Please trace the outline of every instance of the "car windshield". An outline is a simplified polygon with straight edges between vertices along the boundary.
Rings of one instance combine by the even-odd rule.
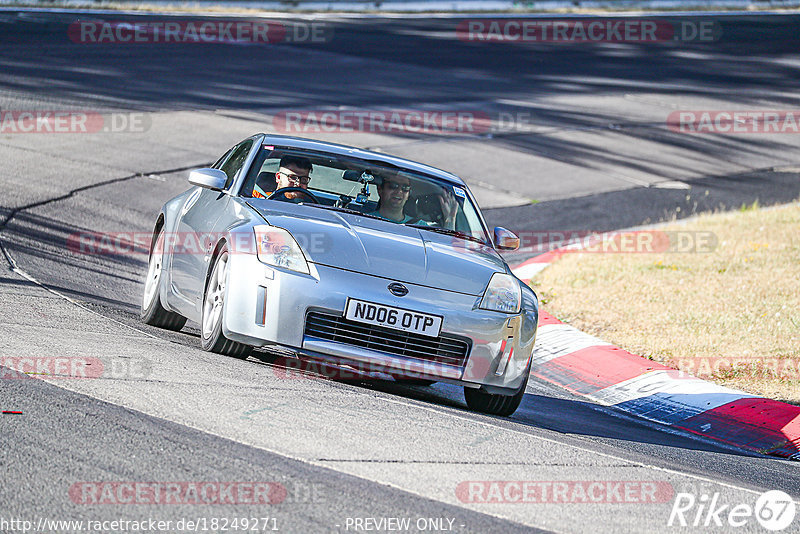
[[[385,163],[333,155],[294,150],[276,150],[266,147],[254,163],[240,193],[244,197],[267,198],[277,190],[289,187],[307,189],[319,202],[320,207],[375,217],[391,222],[427,229],[456,237],[490,243],[478,211],[465,187],[406,168],[396,167]],[[289,191],[274,196],[278,200],[314,205],[312,199],[298,191]]]

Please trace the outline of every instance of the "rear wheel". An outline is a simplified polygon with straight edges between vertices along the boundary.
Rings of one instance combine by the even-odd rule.
[[[150,254],[147,277],[146,277],[140,316],[142,321],[146,324],[157,327],[176,331],[181,330],[187,321],[185,317],[165,309],[160,300],[160,288],[163,270],[164,232],[160,230],[154,246]]]
[[[222,331],[222,327],[229,255],[227,246],[223,246],[215,260],[204,294],[202,313],[202,332],[201,341],[203,350],[243,359],[247,357],[251,351],[250,346],[236,342],[225,337]]]
[[[513,414],[519,406],[524,396],[529,376],[529,371],[516,394],[509,396],[488,393],[478,389],[468,388],[464,388],[465,399],[468,406],[471,410],[492,415],[509,416]]]

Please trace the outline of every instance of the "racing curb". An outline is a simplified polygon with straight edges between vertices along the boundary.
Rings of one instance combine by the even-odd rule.
[[[563,323],[540,309],[537,339],[532,361],[532,375],[563,387],[577,394],[655,422],[744,449],[800,461],[800,407],[717,385],[628,352]],[[564,248],[544,253],[513,267],[514,274],[526,283],[536,274],[567,252]]]

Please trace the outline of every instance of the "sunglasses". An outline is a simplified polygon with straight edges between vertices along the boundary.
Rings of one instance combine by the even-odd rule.
[[[388,181],[384,184],[391,190],[396,190],[400,189],[403,192],[410,192],[412,186],[408,185],[402,185],[398,183],[389,181]]]
[[[293,174],[289,174],[279,171],[279,173],[284,175],[288,179],[291,181],[295,181],[305,185],[309,183],[312,177],[308,176],[300,176]]]

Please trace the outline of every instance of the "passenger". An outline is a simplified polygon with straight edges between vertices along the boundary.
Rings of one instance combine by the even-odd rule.
[[[422,220],[405,214],[404,209],[411,192],[411,181],[405,174],[400,173],[390,178],[385,178],[377,189],[379,196],[379,201],[376,210],[367,214],[398,223],[414,222],[434,226],[438,226],[436,222]],[[442,212],[442,227],[451,229],[455,229],[455,218],[458,206],[452,193],[446,192],[438,196]]]
[[[404,213],[404,207],[409,198],[411,187],[410,181],[408,177],[401,174],[398,174],[390,178],[384,178],[382,182],[377,188],[379,199],[376,210],[367,214],[385,219],[393,222],[402,223],[406,223],[416,219],[409,216]]]

